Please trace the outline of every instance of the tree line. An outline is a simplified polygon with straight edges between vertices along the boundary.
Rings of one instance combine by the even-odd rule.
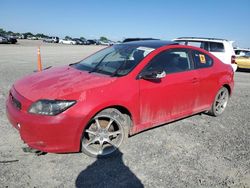
[[[6,35],[18,37],[22,37],[23,35],[23,38],[31,37],[44,38],[48,38],[49,36],[42,33],[33,34],[32,32],[28,32],[22,33],[10,31],[6,31],[2,28],[0,28],[0,36],[4,36]],[[99,38],[100,41],[107,42],[109,39],[106,37],[103,36]],[[69,36],[65,36],[65,39],[71,39],[73,38]],[[80,39],[85,39],[84,37],[80,37]]]

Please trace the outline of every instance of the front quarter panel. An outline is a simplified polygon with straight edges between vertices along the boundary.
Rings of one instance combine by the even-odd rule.
[[[111,107],[117,106],[121,106],[127,109],[131,114],[134,124],[136,124],[139,120],[139,113],[137,108],[139,105],[138,81],[134,79],[131,79],[127,76],[125,76],[117,79],[112,83],[104,87],[95,88],[82,92],[77,102],[77,114],[82,114],[83,120],[77,132],[75,143],[78,144],[84,130],[88,124],[88,123],[96,114],[104,109]]]

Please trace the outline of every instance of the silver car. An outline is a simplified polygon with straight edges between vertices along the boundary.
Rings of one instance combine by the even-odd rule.
[[[0,36],[0,44],[7,44],[8,42],[8,40],[4,37]]]

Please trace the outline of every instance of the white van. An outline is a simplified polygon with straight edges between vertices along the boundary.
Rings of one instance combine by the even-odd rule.
[[[195,46],[206,50],[213,54],[214,55],[224,63],[227,64],[231,64],[234,70],[235,72],[237,68],[237,64],[235,62],[235,54],[232,43],[234,42],[223,39],[209,38],[188,37],[181,37],[173,40],[174,41],[179,43],[185,45]]]

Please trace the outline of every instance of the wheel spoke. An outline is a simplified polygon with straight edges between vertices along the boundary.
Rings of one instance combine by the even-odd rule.
[[[106,127],[105,129],[108,130],[113,122],[115,120],[111,119],[110,119],[109,123]]]
[[[90,133],[88,134],[96,135],[97,133],[91,130],[88,129],[84,132]]]
[[[99,152],[97,153],[101,154],[103,150],[104,141],[100,141],[99,139],[98,143],[99,141]]]
[[[87,146],[88,146],[95,143],[97,140],[95,136],[94,138],[90,140],[90,141],[85,144]]]
[[[109,132],[109,136],[116,136],[122,133],[121,132],[120,130],[117,131],[113,132]]]
[[[109,138],[106,142],[113,146],[113,147],[117,147],[116,144],[114,144]]]
[[[221,101],[222,100],[218,99],[215,101],[219,104]]]
[[[224,91],[223,90],[221,98],[224,99],[226,95],[226,92]]]
[[[97,126],[98,130],[102,128],[101,127],[98,119],[96,117],[95,122]]]

